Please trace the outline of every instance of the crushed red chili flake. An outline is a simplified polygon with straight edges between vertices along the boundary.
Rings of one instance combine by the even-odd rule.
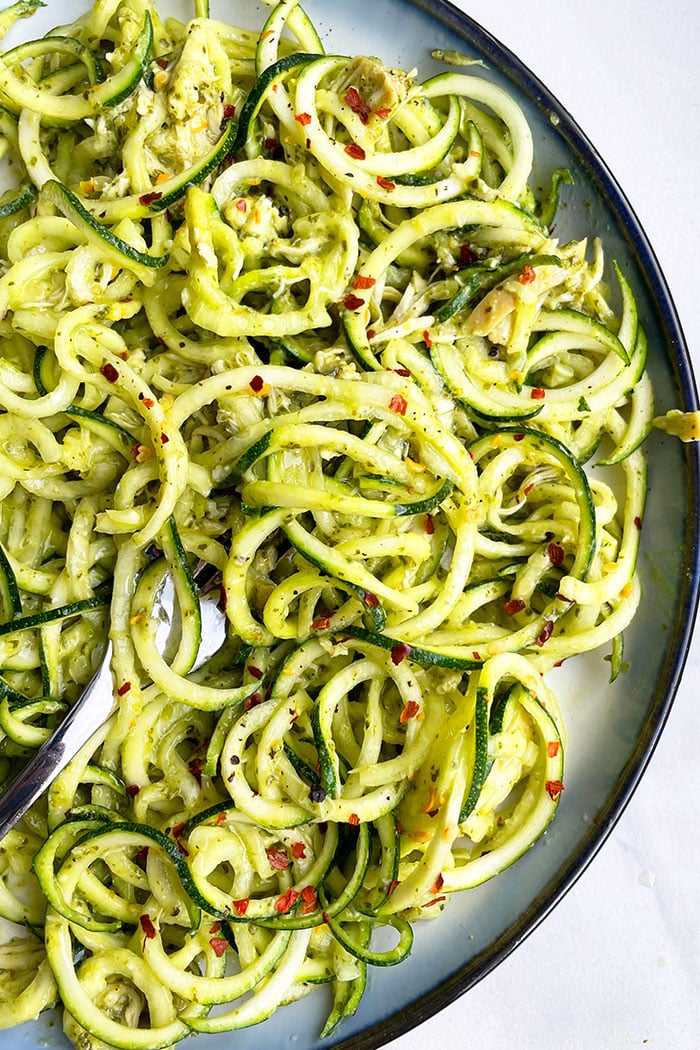
[[[446,895],[442,895],[436,897],[422,905],[423,908],[434,906],[436,904],[446,900]]]
[[[411,376],[410,370],[405,368],[399,368],[397,369],[387,369],[389,370],[394,372],[394,373],[407,378]]]
[[[161,442],[162,444],[166,444],[169,443],[169,438],[167,434],[163,432],[162,432],[160,436]]]
[[[431,892],[435,893],[439,893],[444,883],[444,879],[442,873],[439,873],[434,883],[431,888]]]
[[[518,277],[518,281],[523,285],[531,283],[536,280],[536,273],[532,265],[526,264]]]
[[[521,599],[512,599],[505,603],[504,609],[507,615],[514,615],[524,610],[527,604]]]
[[[524,434],[520,433],[519,434],[515,434],[513,437],[514,441],[519,442],[523,440],[524,438]]]
[[[299,897],[299,892],[293,889],[290,889],[275,902],[274,909],[280,914],[287,914],[295,904]]]
[[[117,690],[117,695],[120,697],[124,696],[131,688],[131,682],[127,681],[122,684]]]
[[[459,262],[464,266],[468,265],[474,261],[474,255],[471,248],[468,244],[461,244],[459,251]]]
[[[143,406],[149,409],[153,408],[155,403],[154,399],[145,396],[142,400]]]
[[[472,658],[476,661],[480,661],[481,657],[480,658],[480,653],[477,651],[472,651]]]
[[[360,820],[359,816],[355,813],[351,813],[348,818],[348,823],[353,826],[357,826],[360,824]]]
[[[311,624],[311,630],[324,630],[330,627],[331,620],[330,615],[326,614],[314,619]]]
[[[159,191],[151,191],[139,196],[139,203],[143,206],[149,206],[160,199],[163,194]]]
[[[541,400],[545,398],[546,394],[544,388],[538,387],[534,387],[531,391],[530,398],[536,400]]]
[[[174,838],[178,838],[181,836],[185,826],[185,822],[181,822],[171,828],[171,832]]]
[[[139,923],[147,939],[154,939],[156,936],[156,929],[149,915],[144,914],[140,916]]]
[[[137,860],[145,864],[147,861],[150,847],[146,846],[137,852],[136,857]]]
[[[389,409],[393,412],[400,415],[405,415],[407,408],[407,400],[401,395],[394,395],[391,399],[389,405]]]
[[[350,108],[360,119],[363,124],[367,124],[371,112],[370,108],[362,98],[356,88],[350,86],[343,99]]]
[[[379,606],[379,600],[375,594],[371,592],[367,591],[363,593],[363,601],[365,605],[369,608],[375,608]]]
[[[301,890],[302,906],[301,911],[304,916],[312,913],[318,908],[318,903],[314,887],[310,886],[306,886]]]
[[[304,842],[300,841],[293,843],[291,847],[291,851],[293,859],[304,859],[306,856],[306,846]]]
[[[256,691],[245,699],[243,707],[246,712],[263,702],[263,697],[261,693]]]
[[[200,787],[202,783],[202,775],[204,766],[204,762],[202,758],[197,756],[189,760],[188,767],[191,773]]]
[[[156,58],[156,64],[162,69],[166,69],[169,63],[167,58],[163,57]]]
[[[390,899],[399,884],[399,880],[394,879],[390,883],[388,889],[387,895]]]
[[[294,118],[296,122],[303,126],[306,126],[312,122],[312,116],[306,112],[302,113],[296,114]]]
[[[546,620],[541,633],[536,640],[536,645],[541,648],[548,641],[552,634],[554,627],[554,622],[551,620]]]
[[[432,347],[433,343],[432,339],[428,330],[424,330],[423,335],[423,340],[427,348],[429,349]]]
[[[279,141],[274,137],[266,137],[263,144],[265,150],[270,151],[276,149],[279,145]]]
[[[420,709],[419,704],[415,701],[409,700],[402,710],[399,719],[402,724],[405,724],[409,719],[414,717],[418,714]]]
[[[263,388],[264,384],[264,380],[259,375],[255,375],[249,382],[249,386],[255,393],[259,393]]]
[[[391,658],[393,665],[398,666],[405,659],[409,656],[412,651],[411,647],[405,643],[399,643],[391,648]]]
[[[642,521],[640,517],[639,516],[635,516],[634,520],[634,524],[637,529],[641,531],[642,527]]]
[[[287,852],[281,848],[273,846],[266,849],[266,854],[272,868],[276,870],[286,870],[289,866],[290,861]]]
[[[553,800],[564,790],[564,786],[561,780],[556,780],[552,781],[545,781],[545,787],[547,792]]]
[[[247,202],[243,199],[238,199],[235,204],[236,209],[243,213],[247,211]]]
[[[216,826],[220,826],[224,824],[227,820],[227,811],[223,811],[218,814],[214,822]]]
[[[364,160],[366,157],[366,152],[361,146],[355,143],[349,143],[344,147],[344,151],[352,158],[358,160]]]
[[[386,119],[391,113],[391,107],[379,107],[374,110],[375,115],[381,119]]]
[[[216,956],[220,958],[224,955],[228,947],[228,942],[223,938],[212,938],[209,943]]]
[[[367,331],[367,338],[370,339],[374,339],[375,335],[377,334],[374,329],[375,328],[368,328]]]
[[[551,564],[556,567],[561,566],[564,560],[565,553],[563,548],[558,544],[552,541],[548,546],[548,554]]]
[[[223,120],[228,121],[232,119],[235,115],[236,109],[234,105],[229,103],[225,103],[223,107]]]
[[[547,747],[547,755],[551,758],[556,757],[559,751],[560,745],[559,741],[549,741]]]
[[[430,515],[426,515],[424,527],[426,534],[431,535],[435,534],[435,525],[433,519]]]
[[[119,377],[119,373],[116,367],[109,362],[105,362],[100,368],[100,372],[109,382],[113,383],[117,381]]]
[[[125,789],[127,796],[131,797],[135,797],[140,791],[140,786],[136,784],[128,784]]]
[[[235,912],[238,916],[242,916],[246,914],[250,903],[250,898],[244,898],[232,901],[232,906]]]
[[[376,283],[376,279],[372,277],[360,275],[358,274],[355,278],[352,285],[353,289],[358,290],[366,290],[372,288]]]
[[[260,680],[263,676],[263,671],[256,667],[252,665],[248,665],[247,668],[248,673],[256,680]]]
[[[350,293],[343,298],[343,303],[346,308],[351,311],[355,311],[365,305],[365,300],[351,293]]]
[[[390,192],[395,189],[395,183],[381,176],[377,176],[376,180],[379,186],[384,189]]]

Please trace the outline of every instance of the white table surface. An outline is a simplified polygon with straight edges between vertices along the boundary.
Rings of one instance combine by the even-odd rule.
[[[698,820],[700,720],[700,629],[666,728],[642,782],[610,838],[572,890],[543,924],[499,967],[462,998],[411,1033],[389,1044],[391,1050],[437,1048],[497,1050],[694,1050],[700,1047],[700,824]],[[651,241],[667,279],[700,377],[700,67],[696,56],[700,37],[700,7],[695,0],[564,0],[500,0],[479,4],[454,1],[524,60],[569,110],[608,164],[629,199]]]

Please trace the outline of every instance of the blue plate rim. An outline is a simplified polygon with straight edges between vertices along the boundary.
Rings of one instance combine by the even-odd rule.
[[[667,659],[657,682],[649,714],[636,747],[578,851],[565,862],[526,911],[487,948],[446,979],[407,1006],[358,1033],[326,1044],[331,1050],[374,1050],[412,1030],[461,997],[499,964],[534,931],[578,880],[608,837],[627,806],[653,754],[667,720],[681,680],[698,611],[700,576],[700,546],[695,541],[700,523],[700,456],[697,445],[684,445],[688,506],[685,528],[683,582],[673,624],[669,626],[670,642]],[[638,268],[656,312],[681,397],[680,407],[685,411],[698,410],[698,392],[687,343],[669,287],[648,238],[634,210],[606,163],[578,124],[541,80],[508,48],[471,17],[446,0],[400,0],[404,4],[424,12],[476,48],[502,74],[513,83],[549,123],[556,117],[551,129],[566,141],[614,215],[618,228],[639,263]]]

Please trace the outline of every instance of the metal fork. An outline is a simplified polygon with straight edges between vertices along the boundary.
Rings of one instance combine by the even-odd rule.
[[[115,710],[113,683],[110,665],[112,648],[109,642],[100,665],[78,700],[52,735],[35,754],[0,797],[0,840],[6,835]],[[225,616],[213,600],[204,600],[203,593],[211,579],[206,563],[200,563],[194,572],[199,588],[200,607],[202,611],[202,642],[193,670],[200,666],[222,645],[225,635]],[[159,641],[163,648],[172,627],[173,590],[171,581],[167,581],[152,614],[160,619],[163,612]]]

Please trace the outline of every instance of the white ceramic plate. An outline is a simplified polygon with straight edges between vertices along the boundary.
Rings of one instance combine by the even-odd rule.
[[[569,733],[565,792],[555,823],[538,845],[511,869],[484,886],[453,899],[441,919],[417,927],[413,955],[398,968],[373,971],[359,1011],[323,1043],[317,1038],[329,1003],[323,990],[277,1014],[259,1027],[233,1035],[201,1036],[186,1043],[193,1050],[223,1050],[235,1044],[237,1050],[316,1050],[321,1047],[370,1050],[405,1032],[463,993],[511,951],[555,905],[604,841],[635,787],[661,731],[680,676],[693,623],[698,583],[697,534],[699,477],[696,454],[675,441],[655,434],[649,442],[650,486],[640,566],[646,597],[641,614],[626,635],[627,674],[612,687],[607,686],[609,668],[601,651],[551,675],[550,683],[560,693]],[[555,232],[562,238],[602,235],[609,259],[616,258],[634,288],[650,344],[650,367],[660,413],[672,407],[696,409],[696,395],[687,351],[666,285],[647,241],[623,195],[584,135],[554,98],[514,56],[468,18],[442,0],[311,0],[305,5],[330,52],[376,54],[389,64],[418,69],[422,78],[437,70],[428,53],[436,47],[466,51],[484,60],[487,68],[479,71],[506,87],[524,108],[534,132],[537,161],[534,186],[545,185],[553,167],[568,166],[575,176],[575,186],[567,189]],[[0,1034],[0,1050],[35,1050],[68,1046],[56,1015],[49,1013],[34,1024]],[[48,7],[19,26],[20,34],[36,36],[83,10],[82,0],[48,0]],[[252,0],[213,4],[213,14],[251,27],[260,27],[266,8]],[[162,1],[161,9],[184,15],[185,3]]]

